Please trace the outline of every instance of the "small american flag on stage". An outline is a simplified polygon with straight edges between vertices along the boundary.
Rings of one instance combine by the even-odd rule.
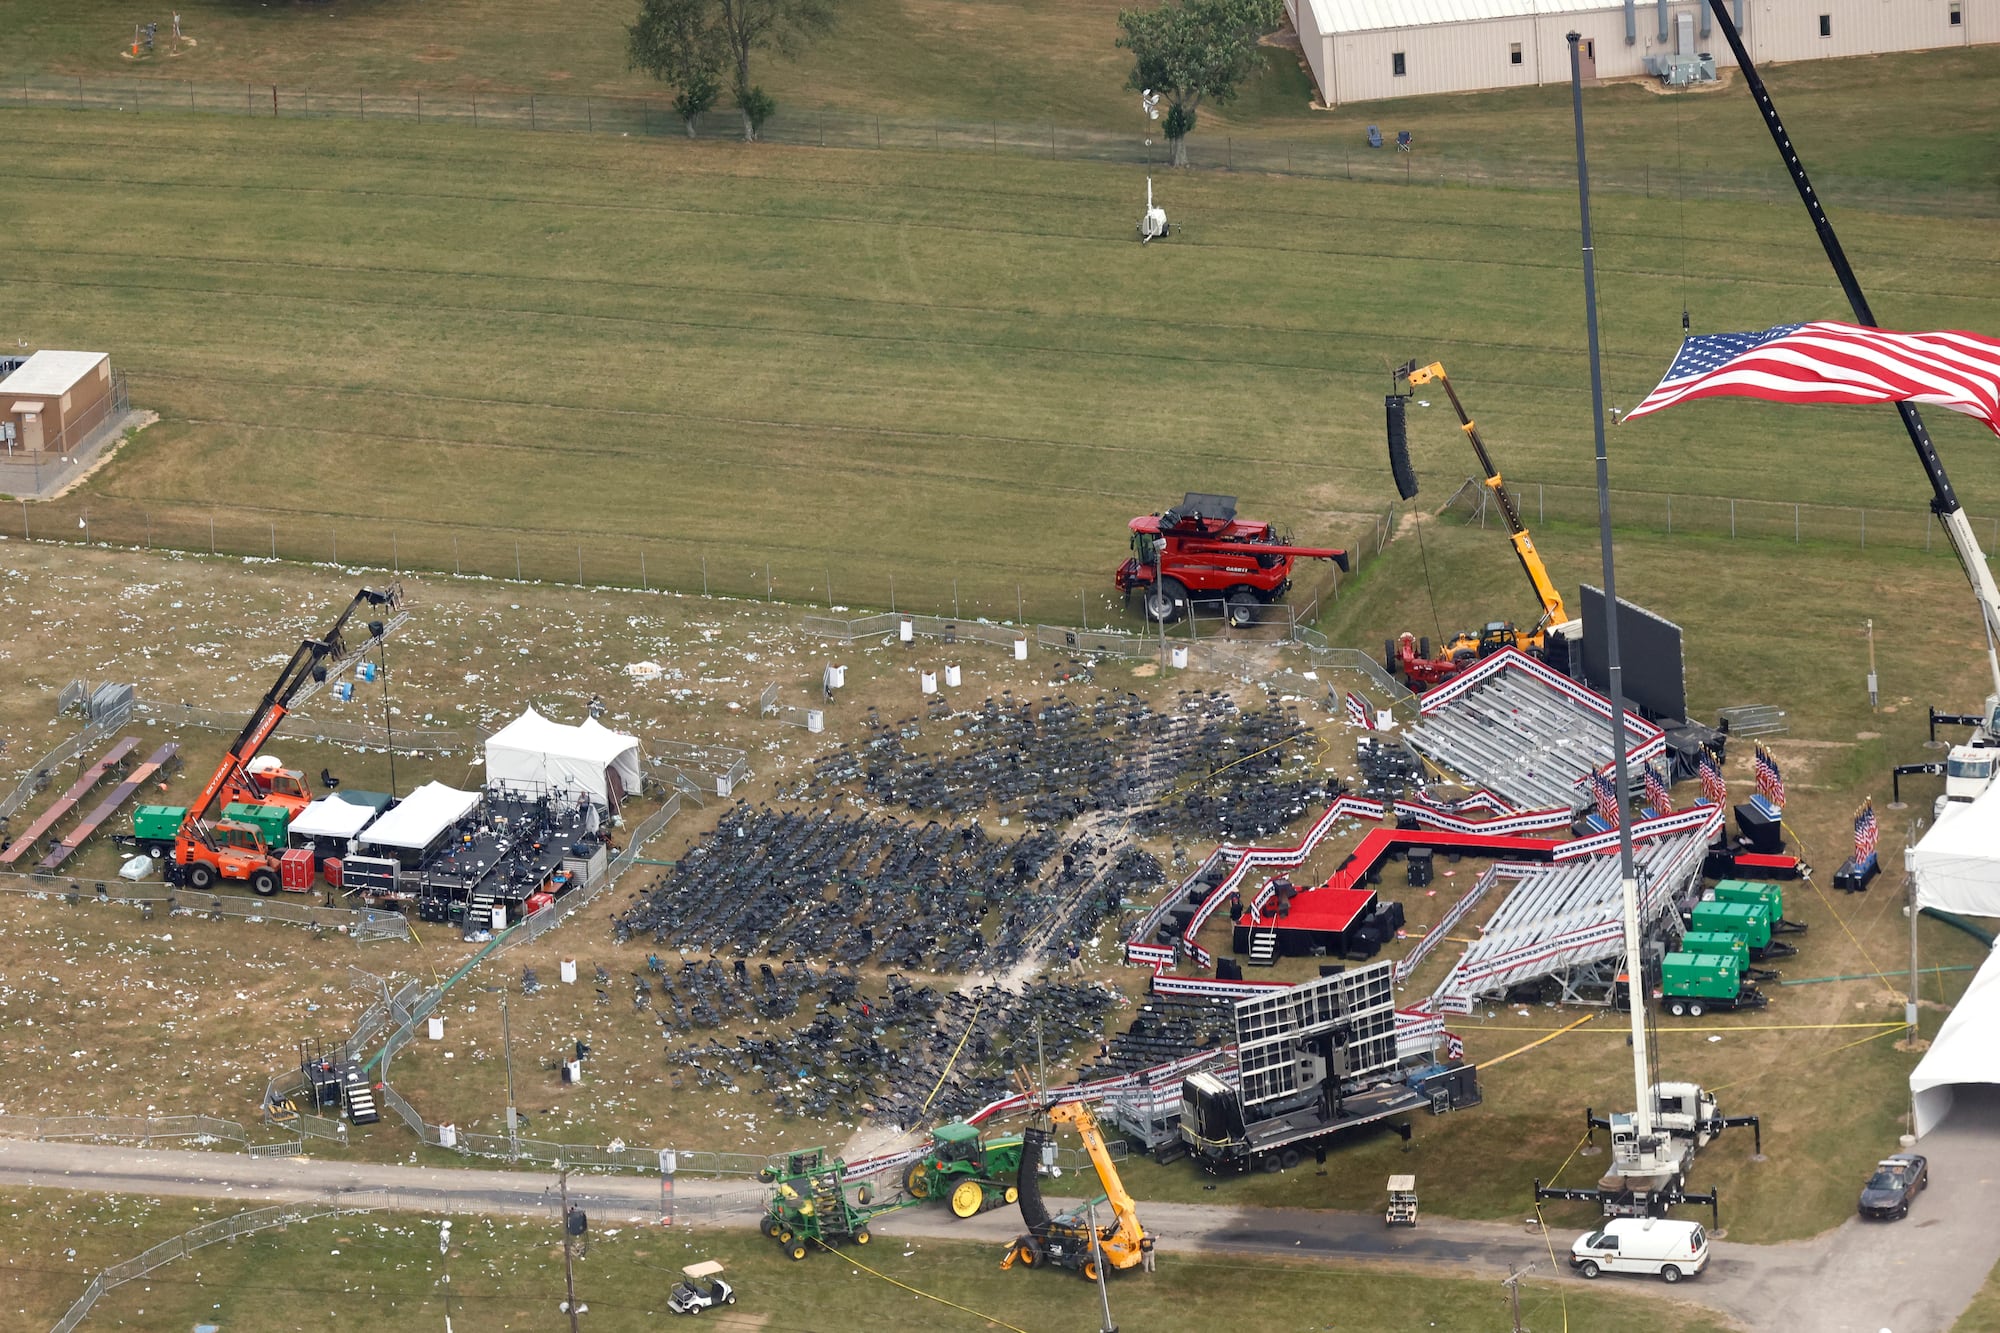
[[[1447,1059],[1455,1062],[1464,1060],[1464,1046],[1462,1038],[1458,1035],[1447,1031],[1445,1037]]]
[[[1374,730],[1374,712],[1367,702],[1355,692],[1349,691],[1345,697],[1346,714],[1350,723],[1368,730]]]
[[[1879,838],[1879,827],[1877,817],[1873,809],[1871,798],[1856,817],[1854,823],[1854,860],[1863,865],[1876,854]]]
[[[1718,764],[1712,752],[1704,750],[1699,765],[1698,775],[1704,800],[1719,807],[1727,802],[1727,786]]]
[[[1615,827],[1620,823],[1620,804],[1613,779],[1604,772],[1593,773],[1592,784],[1597,812],[1606,822]]]
[[[1649,763],[1645,766],[1644,777],[1644,788],[1647,803],[1659,813],[1664,814],[1674,812],[1668,787],[1655,765]]]
[[[1828,321],[1776,326],[1762,331],[1699,335],[1686,338],[1658,387],[1624,419],[1635,419],[1692,398],[1734,396],[1798,403],[1879,403],[1904,401],[1935,405],[1978,418],[2000,435],[2000,341],[1961,331],[1902,333]]]
[[[1773,805],[1782,806],[1785,802],[1785,789],[1782,775],[1773,755],[1760,744],[1756,749],[1753,765],[1757,788]]]

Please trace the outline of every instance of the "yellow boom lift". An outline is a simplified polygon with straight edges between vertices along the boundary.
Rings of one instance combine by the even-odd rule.
[[[1512,622],[1495,621],[1475,632],[1462,632],[1433,655],[1421,650],[1409,634],[1403,634],[1386,664],[1392,670],[1400,669],[1421,689],[1450,678],[1468,665],[1508,646],[1538,657],[1548,657],[1548,631],[1569,621],[1564,601],[1552,581],[1532,537],[1522,521],[1517,506],[1494,465],[1472,418],[1466,411],[1440,362],[1419,366],[1414,360],[1396,370],[1396,377],[1414,388],[1434,382],[1442,386],[1476,455],[1485,485],[1492,493],[1506,525],[1515,553],[1541,604],[1541,616],[1532,629],[1517,628]]]
[[[1078,1272],[1089,1282],[1099,1279],[1098,1256],[1109,1270],[1127,1270],[1140,1266],[1155,1243],[1139,1221],[1134,1201],[1124,1187],[1093,1114],[1083,1101],[1058,1104],[1047,1111],[1048,1126],[1033,1124],[1023,1131],[1021,1159],[1017,1178],[1020,1209],[1028,1229],[1008,1251],[1000,1266],[1006,1270],[1018,1262],[1025,1267],[1064,1267]],[[1093,1163],[1113,1221],[1094,1230],[1085,1207],[1057,1216],[1051,1215],[1041,1196],[1039,1171],[1044,1145],[1054,1140],[1056,1124],[1073,1125]]]

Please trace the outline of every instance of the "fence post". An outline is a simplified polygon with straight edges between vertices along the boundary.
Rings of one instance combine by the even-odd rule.
[[[330,534],[333,563],[338,564],[338,550],[337,527]]]
[[[896,606],[893,573],[888,578],[889,586],[889,592],[890,608],[892,615],[896,613]]]
[[[522,564],[518,539],[514,544],[516,557],[516,571],[517,581],[522,581]]]
[[[709,595],[709,585],[706,564],[705,554],[701,554],[700,560],[703,582],[703,594],[705,598]],[[642,575],[643,573],[643,551],[641,552],[642,566]]]
[[[1545,523],[1545,507],[1544,484],[1538,482],[1537,486],[1538,506],[1538,525]]]
[[[400,575],[400,569],[398,539],[396,534],[392,529],[392,573]]]
[[[537,95],[531,92],[531,131],[538,128],[537,107]]]
[[[771,567],[767,561],[767,602],[772,600],[772,580]]]
[[[145,542],[147,550],[151,550],[150,531],[150,511],[142,511],[142,515],[145,525]],[[1928,536],[1927,538],[1927,550],[1928,548]]]
[[[455,534],[453,538],[454,556],[454,573],[456,577],[460,572],[459,543],[459,537]]]
[[[25,499],[21,500],[23,519],[23,540],[30,540],[28,503]]]
[[[1800,506],[1796,502],[1794,506],[1795,516],[1795,535],[1794,533],[1795,544],[1798,544],[1800,540]]]
[[[416,95],[416,115],[417,123],[420,125],[422,121],[422,96],[420,90]]]
[[[1736,538],[1736,500],[1732,497],[1730,501],[1730,533],[1732,540]]]
[[[1866,512],[1865,507],[1860,511],[1860,547],[1865,550],[1866,542]]]
[[[275,559],[277,554],[275,540],[275,524],[274,522],[269,525],[270,541],[270,549],[272,558]]]
[[[580,587],[584,582],[583,558],[580,544],[577,548],[577,566],[578,570],[577,581]]]
[[[1017,625],[1025,623],[1023,594],[1021,584],[1017,583]]]
[[[1666,508],[1667,530],[1668,535],[1671,535],[1673,531],[1672,508],[1672,494],[1666,495]]]
[[[213,513],[211,513],[209,521],[211,541],[211,554],[216,554],[215,521]]]
[[[953,600],[954,620],[960,619],[958,585],[958,580],[954,576],[953,583]]]
[[[586,110],[587,132],[594,132],[594,113],[590,98],[587,94],[585,98]]]

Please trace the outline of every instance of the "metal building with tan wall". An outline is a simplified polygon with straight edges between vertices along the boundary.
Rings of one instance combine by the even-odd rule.
[[[1710,53],[1718,66],[1734,63],[1705,3],[1686,0],[1423,0],[1285,0],[1322,101],[1330,106],[1377,99],[1567,82],[1569,31],[1581,33],[1585,78],[1619,78],[1657,73],[1660,62]],[[2000,0],[1731,0],[1731,13],[1753,58],[1761,64],[2000,42]]]

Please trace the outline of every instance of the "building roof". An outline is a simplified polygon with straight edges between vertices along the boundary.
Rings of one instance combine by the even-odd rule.
[[[5,391],[12,395],[34,394],[58,396],[67,392],[107,358],[107,354],[94,352],[43,350],[31,356],[11,375],[4,380]]]
[[[1321,33],[1351,33],[1390,29],[1402,29],[1499,19],[1558,15],[1618,8],[1622,5],[1601,0],[1306,0],[1313,8]]]

